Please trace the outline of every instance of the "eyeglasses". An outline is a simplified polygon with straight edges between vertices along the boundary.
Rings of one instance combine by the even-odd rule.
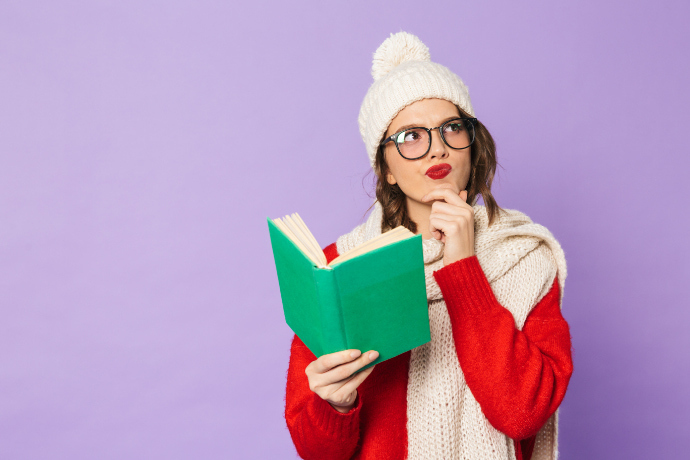
[[[380,145],[383,147],[389,142],[394,142],[399,153],[402,157],[411,160],[419,159],[425,156],[429,152],[431,145],[431,131],[437,129],[444,143],[449,147],[456,150],[464,149],[470,146],[475,140],[475,126],[477,122],[477,118],[458,117],[447,121],[438,127],[433,128],[419,127],[412,127],[396,133],[383,140]]]

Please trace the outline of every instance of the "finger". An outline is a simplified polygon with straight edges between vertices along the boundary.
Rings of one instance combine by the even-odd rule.
[[[376,366],[375,365],[353,376],[344,384],[338,389],[333,393],[331,394],[330,398],[339,399],[348,395],[356,390],[359,386],[371,373]]]
[[[452,222],[453,221],[457,221],[457,220],[460,216],[456,215],[452,215],[443,213],[438,213],[432,212],[430,215],[430,220],[433,219],[440,219],[446,221]]]
[[[432,205],[432,213],[447,214],[456,216],[465,215],[469,212],[472,212],[472,210],[465,207],[460,206],[442,201],[435,201]]]
[[[371,351],[364,354],[354,361],[337,367],[327,372],[322,375],[322,386],[344,381],[355,373],[355,371],[376,360],[379,356],[378,352]],[[372,359],[371,355],[372,353],[376,353]]]
[[[456,193],[452,190],[447,188],[436,188],[427,193],[423,198],[422,201],[444,200],[450,203],[455,203],[459,204],[463,201],[460,193]]]
[[[429,226],[430,232],[435,239],[445,242],[445,236],[444,232],[442,228],[443,224],[439,222],[439,219],[435,218],[431,218],[430,215]]]
[[[469,206],[460,196],[461,195],[455,193],[451,190],[447,188],[438,188],[431,191],[424,196],[421,200],[423,202],[428,202],[434,200],[444,200],[448,203],[457,205],[458,206]]]
[[[470,221],[474,220],[474,210],[470,207],[451,204],[441,201],[435,201],[432,205],[430,217],[437,217],[446,220],[451,220],[464,219]]]
[[[458,232],[460,228],[460,224],[455,220],[446,220],[435,217],[430,219],[430,230],[432,233],[436,231],[442,232],[444,236],[448,237],[454,235]]]
[[[466,234],[474,235],[474,229],[473,222],[462,218],[462,217],[440,215],[430,215],[430,231],[441,231],[445,237],[453,237],[459,234],[468,235]]]
[[[352,362],[361,356],[360,350],[351,349],[324,355],[318,358],[315,363],[315,372],[321,374],[325,373],[336,367],[346,363]]]

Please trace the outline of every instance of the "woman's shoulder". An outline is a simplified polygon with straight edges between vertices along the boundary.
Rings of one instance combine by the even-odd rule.
[[[549,245],[560,245],[552,232],[544,225],[535,221],[526,213],[517,209],[503,208],[498,211],[494,218],[494,222],[490,223],[487,208],[482,205],[473,205],[475,224],[475,235],[481,238],[487,237],[494,241],[501,241],[510,238],[510,243],[515,243],[516,240],[523,239],[536,239],[541,240]]]
[[[525,271],[524,275],[541,278],[543,289],[549,288],[557,274],[561,291],[564,286],[567,270],[564,252],[559,242],[550,230],[542,224],[535,222],[524,212],[514,209],[504,209],[490,226],[485,206],[475,206],[475,250],[489,279],[497,279],[510,270],[517,271]]]

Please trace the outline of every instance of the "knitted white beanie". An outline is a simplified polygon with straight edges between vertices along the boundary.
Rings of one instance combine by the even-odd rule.
[[[375,155],[382,137],[392,120],[402,109],[416,101],[428,98],[437,98],[450,101],[474,117],[474,113],[467,88],[460,78],[446,67],[431,61],[428,47],[415,35],[401,31],[390,36],[381,44],[374,54],[371,72],[374,80],[363,101],[358,118],[360,132],[365,144],[372,168],[375,164]]]

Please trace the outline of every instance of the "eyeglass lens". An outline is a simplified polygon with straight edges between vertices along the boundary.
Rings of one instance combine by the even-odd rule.
[[[430,138],[427,130],[420,128],[414,128],[401,132],[395,139],[398,148],[402,156],[406,158],[413,159],[420,157],[426,154],[430,147]],[[474,127],[471,122],[463,120],[454,120],[447,123],[442,126],[443,134],[442,136],[448,146],[455,149],[460,149],[468,147],[474,141]]]

